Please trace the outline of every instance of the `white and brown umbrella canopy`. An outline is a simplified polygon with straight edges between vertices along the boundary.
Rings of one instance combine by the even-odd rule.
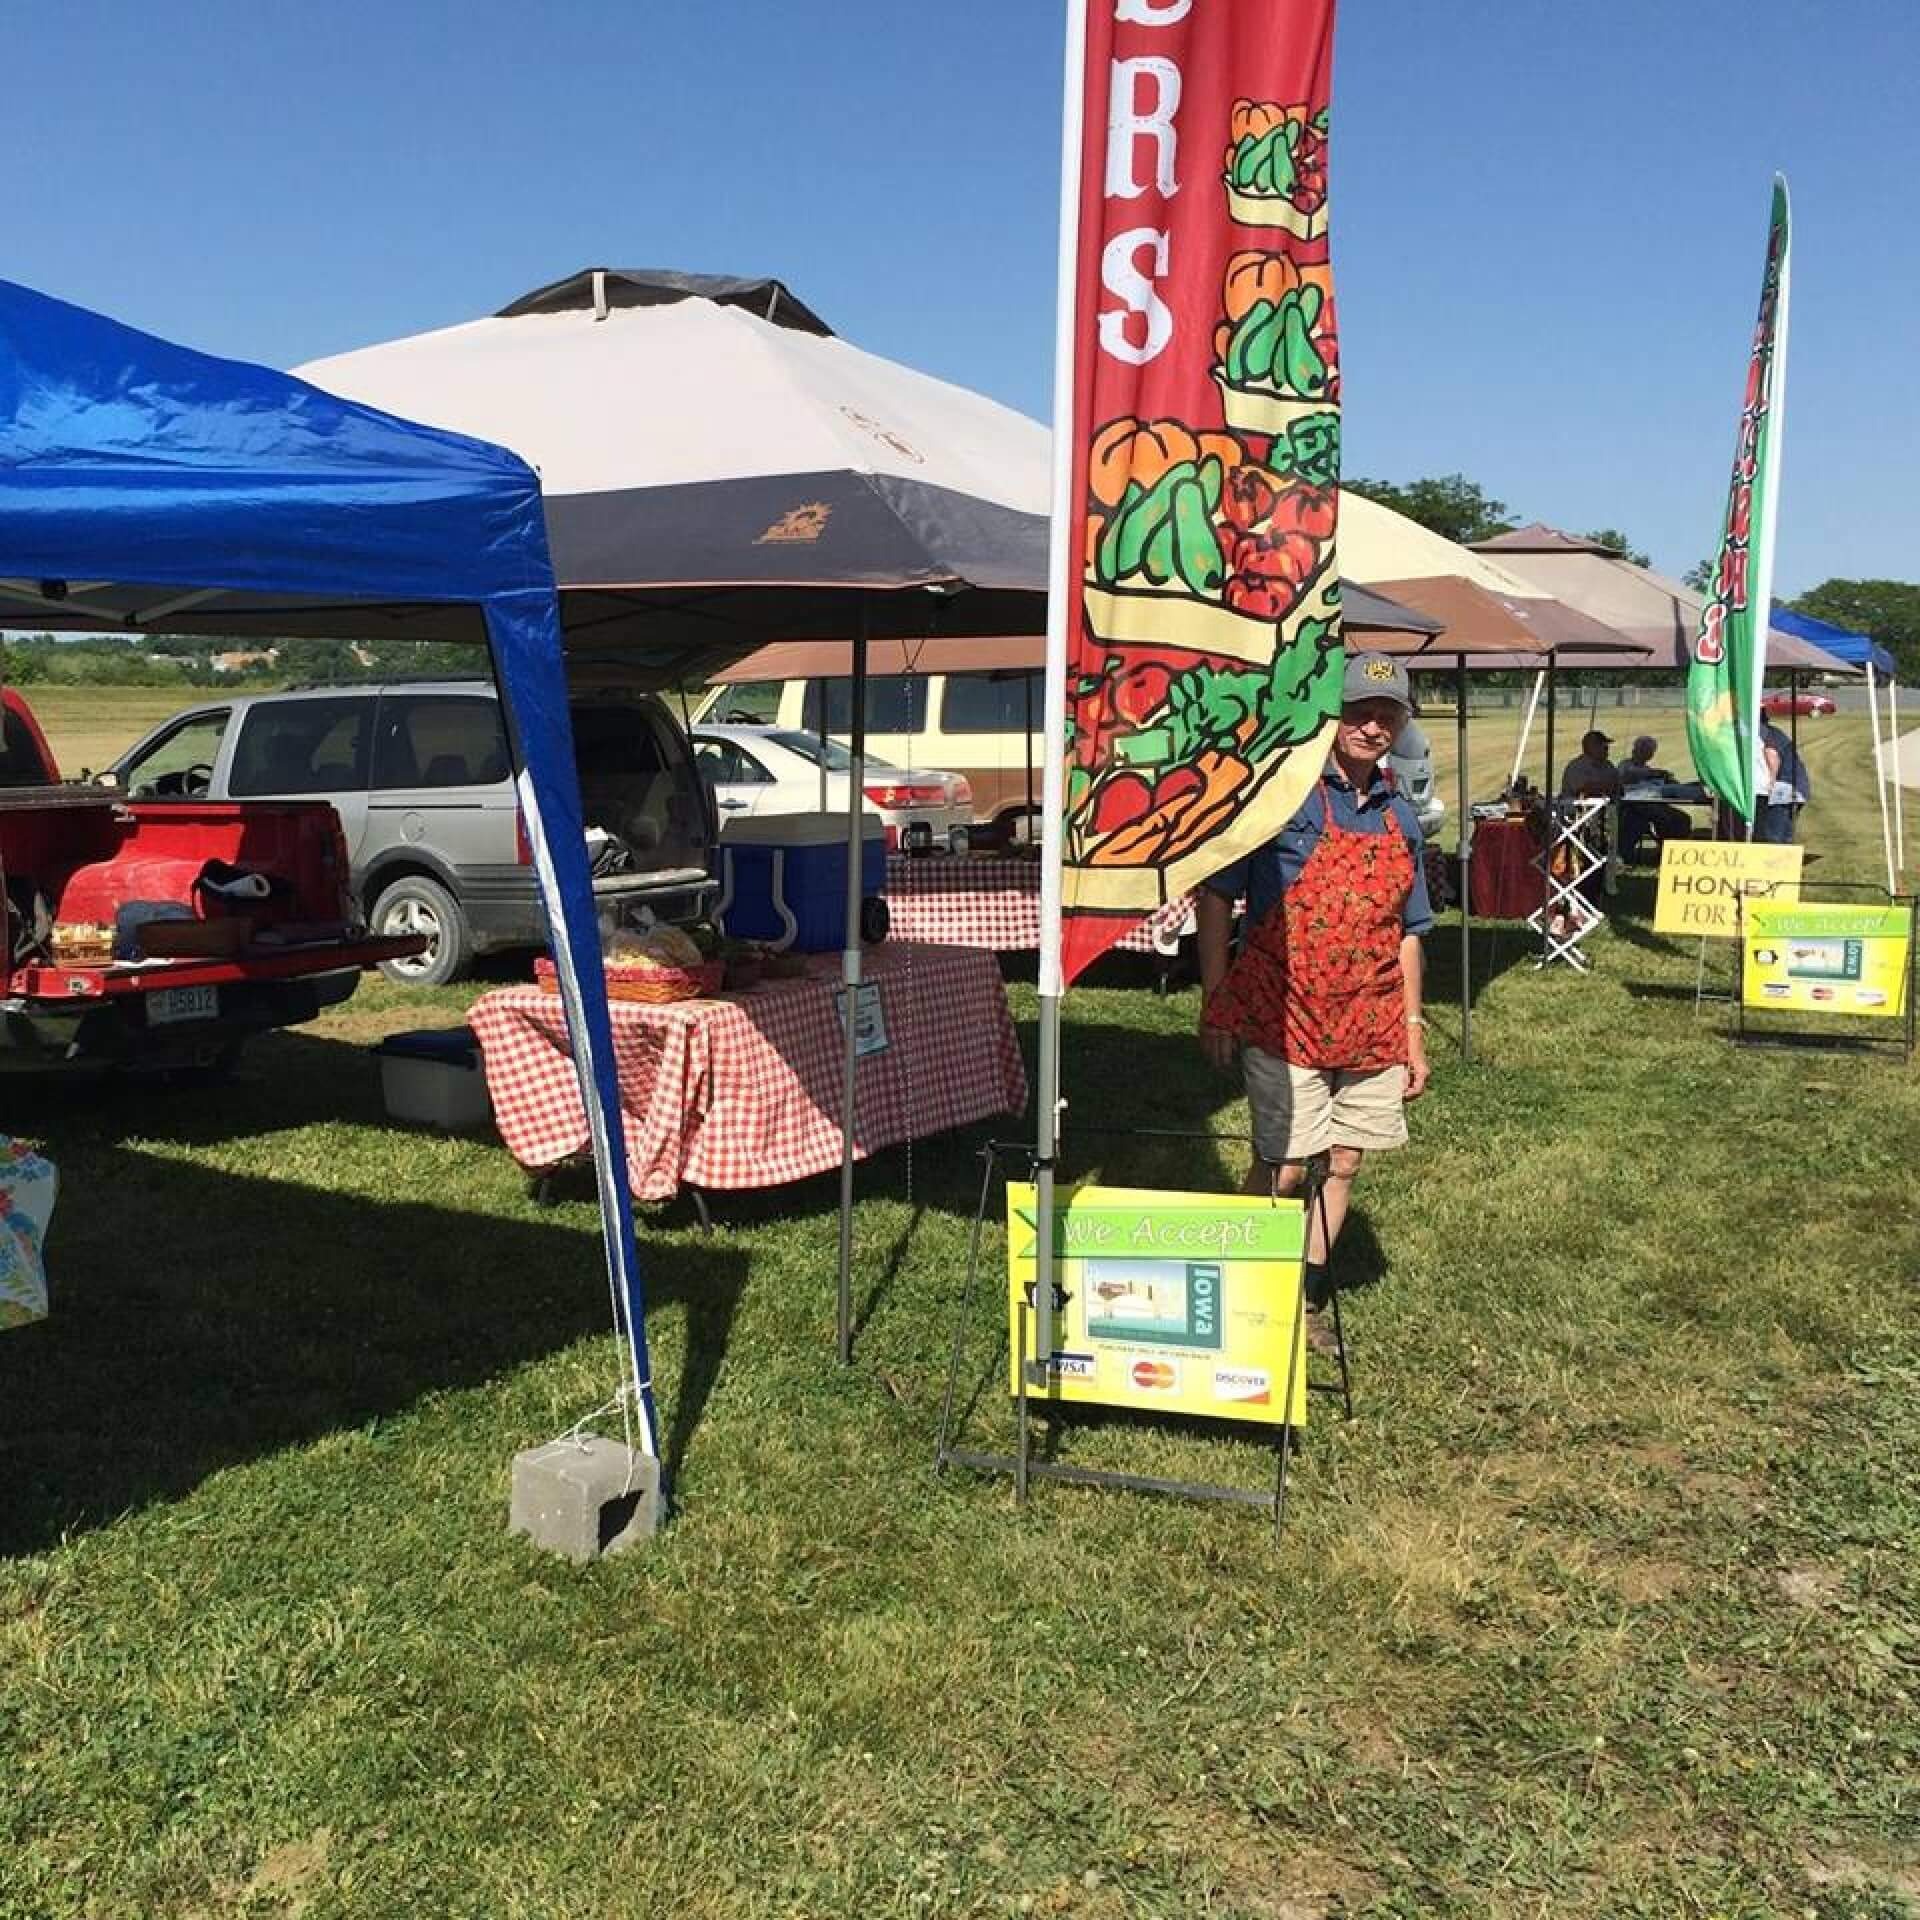
[[[1045,427],[996,401],[851,346],[776,280],[735,280],[643,270],[587,269],[473,321],[310,363],[296,371],[319,388],[406,416],[486,436],[519,452],[540,474],[570,640],[659,636],[663,625],[688,633],[852,632],[861,602],[871,633],[1003,632],[1041,624],[1047,572],[1049,437]]]

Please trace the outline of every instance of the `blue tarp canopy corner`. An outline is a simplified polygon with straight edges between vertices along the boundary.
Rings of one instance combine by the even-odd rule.
[[[556,592],[538,476],[511,451],[342,400],[281,372],[198,353],[14,283],[0,281],[0,626],[166,632],[168,618],[217,600],[238,634],[273,633],[276,613],[347,639],[404,632],[408,610],[471,607],[488,646],[516,750],[518,795],[534,855],[594,1148],[615,1317],[627,1336],[644,1447],[659,1452],[605,987],[574,759]]]
[[[1870,637],[1776,603],[1771,614],[1770,626],[1790,633],[1853,665],[1870,665],[1882,679],[1894,679],[1898,666],[1891,653]]]

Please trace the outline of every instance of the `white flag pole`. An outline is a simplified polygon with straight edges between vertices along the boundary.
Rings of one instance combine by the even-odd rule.
[[[1752,570],[1749,582],[1749,604],[1754,610],[1754,652],[1751,670],[1751,696],[1745,720],[1745,747],[1750,757],[1756,789],[1748,823],[1747,840],[1752,841],[1760,808],[1767,800],[1757,789],[1765,767],[1760,748],[1761,705],[1770,633],[1775,546],[1784,427],[1791,267],[1791,217],[1787,183],[1783,175],[1775,174],[1774,190],[1781,200],[1782,236],[1767,403],[1760,522],[1751,553]]]
[[[1029,1383],[1044,1388],[1053,1346],[1053,1266],[1054,1160],[1058,1137],[1060,1021],[1063,975],[1061,950],[1067,665],[1070,621],[1078,615],[1069,575],[1074,512],[1076,335],[1087,0],[1067,0],[1062,122],[1053,407],[1051,535],[1043,713],[1041,888],[1039,906],[1035,1305],[1036,1359],[1023,1361]]]

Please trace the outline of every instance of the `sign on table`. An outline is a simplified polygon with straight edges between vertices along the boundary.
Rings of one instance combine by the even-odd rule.
[[[1664,844],[1655,903],[1654,931],[1693,936],[1735,938],[1739,931],[1739,901],[1778,893],[1797,894],[1804,852],[1799,846],[1751,842],[1668,839]]]
[[[1742,993],[1745,1005],[1875,1017],[1898,1017],[1906,1011],[1913,915],[1908,904],[1860,907],[1839,903],[1787,903],[1758,900],[1745,904]]]
[[[1304,1211],[1299,1201],[1084,1186],[1056,1198],[1054,1350],[1048,1364],[1046,1399],[1302,1426],[1306,1418],[1306,1371],[1302,1309]],[[1023,1344],[1034,1325],[1036,1199],[1031,1183],[1008,1187],[1010,1389],[1018,1393]]]
[[[889,1044],[878,985],[867,983],[857,988],[855,1047],[856,1059],[884,1051]],[[834,990],[836,1012],[843,1037],[846,1030],[847,1008],[847,989],[843,986]]]

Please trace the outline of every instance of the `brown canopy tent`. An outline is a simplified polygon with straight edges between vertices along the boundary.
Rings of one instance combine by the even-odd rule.
[[[1015,633],[975,635],[935,633],[918,638],[870,640],[867,650],[868,670],[882,674],[1040,671],[1044,665],[1045,635]],[[848,639],[794,639],[775,640],[712,673],[709,684],[842,677],[850,672],[853,643]],[[1345,628],[1381,650],[1410,650],[1425,644],[1439,633],[1444,621],[1343,580],[1342,605]]]

